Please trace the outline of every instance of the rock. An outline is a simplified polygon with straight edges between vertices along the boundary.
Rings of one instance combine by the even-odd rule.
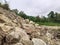
[[[9,43],[16,43],[20,41],[20,36],[17,34],[14,33],[16,32],[12,32],[6,36],[6,42]]]
[[[60,27],[56,26],[53,27],[53,26],[39,26],[39,24],[35,24],[35,22],[32,21],[29,21],[29,19],[25,19],[21,17],[16,15],[14,12],[11,12],[12,11],[6,10],[0,7],[0,45],[59,45],[60,43],[59,42],[60,42],[60,29],[59,29]],[[54,36],[54,39],[53,39]],[[58,30],[59,30],[59,31]]]
[[[31,38],[40,38],[40,32],[38,31],[32,31],[31,36]]]
[[[12,44],[15,45],[24,45],[21,43],[15,43],[17,44]]]
[[[32,39],[32,40],[34,44],[35,45],[46,45],[46,44],[43,40],[35,38]]]
[[[40,25],[36,23],[35,26],[39,26]]]
[[[23,27],[27,33],[30,33],[34,31],[35,29],[34,25],[30,24],[23,24]]]
[[[29,23],[34,25],[35,23],[32,21],[29,22]]]
[[[29,19],[25,19],[25,21],[28,25],[29,22]]]
[[[32,41],[28,40],[21,40],[21,43],[24,45],[34,45]]]
[[[26,30],[16,27],[15,30],[16,28],[16,33],[18,33],[20,35],[22,39],[29,40],[29,37],[25,31]]]
[[[11,20],[7,18],[7,17],[1,14],[0,15],[0,22],[5,22],[3,23],[8,22],[12,21]]]
[[[46,34],[46,36],[47,40],[51,40],[53,37],[48,31]]]
[[[6,38],[6,42],[9,43],[16,43],[20,41],[20,39],[29,40],[29,38],[25,31],[17,27],[16,27],[14,31],[13,31],[8,34],[7,34]]]
[[[6,34],[2,29],[0,26],[0,45],[4,45],[3,44],[5,40],[4,41]]]

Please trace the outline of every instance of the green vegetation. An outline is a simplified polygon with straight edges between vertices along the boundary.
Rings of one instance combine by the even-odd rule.
[[[35,16],[37,17],[32,16],[28,16],[22,11],[17,14],[18,15],[24,18],[24,19],[28,19],[33,21],[39,24],[40,25],[53,26],[60,26],[60,14],[56,12],[54,14],[54,11],[51,11],[47,16],[49,17],[42,16],[44,17]]]
[[[43,25],[50,26],[60,26],[60,23],[50,22],[43,22],[45,23],[41,22],[38,22],[39,25]]]
[[[34,22],[39,24],[40,25],[54,26],[60,26],[60,14],[56,12],[52,11],[47,15],[49,17],[42,16],[44,17],[39,17],[39,15],[35,17],[33,16],[29,16],[27,15],[22,11],[19,12],[17,9],[13,9],[11,10],[9,7],[9,5],[6,0],[5,1],[5,3],[3,4],[0,3],[0,7],[5,8],[3,9],[9,10],[15,12],[16,14],[17,15],[23,17],[24,19],[28,19],[34,21]]]
[[[4,4],[0,3],[0,7],[4,8],[2,9],[10,10],[9,5],[6,0],[4,0],[5,3]]]
[[[20,12],[16,9],[11,10],[14,12],[19,16],[23,17],[24,19],[28,19],[34,21],[34,22],[39,24],[40,25],[53,26],[60,26],[60,14],[56,12],[54,14],[54,11],[51,11],[47,16],[49,17],[42,16],[44,17],[39,17],[39,15],[35,17],[34,16],[30,16],[26,15],[23,11],[20,11]],[[19,13],[18,14],[18,12],[19,12]]]

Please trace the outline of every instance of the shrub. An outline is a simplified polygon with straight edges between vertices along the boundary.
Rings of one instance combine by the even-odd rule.
[[[10,10],[9,5],[7,4],[3,4],[2,7],[3,9]]]

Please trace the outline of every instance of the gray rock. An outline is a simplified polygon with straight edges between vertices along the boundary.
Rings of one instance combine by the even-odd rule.
[[[32,41],[28,40],[21,40],[21,43],[24,45],[34,45]]]
[[[35,38],[32,39],[32,40],[34,44],[35,45],[46,45],[46,44],[43,40]]]

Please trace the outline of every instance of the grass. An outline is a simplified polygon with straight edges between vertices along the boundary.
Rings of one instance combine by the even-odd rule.
[[[39,25],[43,25],[50,26],[60,26],[60,23],[48,22],[38,22]]]

